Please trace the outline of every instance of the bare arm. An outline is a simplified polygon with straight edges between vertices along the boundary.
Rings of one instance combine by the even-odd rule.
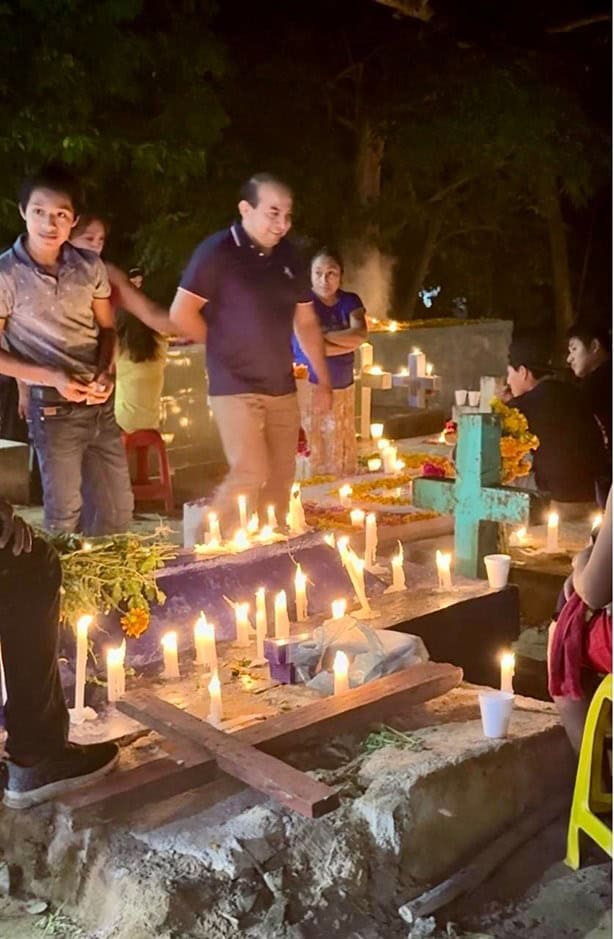
[[[109,386],[109,394],[112,389],[113,383],[109,378],[114,362],[116,343],[116,334],[114,324],[114,317],[109,298],[96,298],[91,301],[95,319],[99,327],[99,336],[98,357],[95,376],[95,381],[104,376],[104,385]]]
[[[354,350],[366,340],[367,336],[367,327],[364,309],[360,309],[350,313],[350,327],[343,330],[331,330],[325,334],[325,352],[327,356],[345,354]]]
[[[612,492],[609,493],[603,520],[597,538],[588,558],[584,556],[574,565],[573,580],[574,589],[588,607],[593,610],[598,610],[612,602]]]
[[[117,292],[120,306],[152,329],[159,333],[170,333],[173,329],[169,312],[149,298],[143,291],[136,288],[130,281],[127,275],[121,269],[105,261],[110,282]]]
[[[207,300],[189,292],[179,286],[170,309],[170,321],[176,331],[197,343],[206,343],[207,333],[207,326],[202,312]]]

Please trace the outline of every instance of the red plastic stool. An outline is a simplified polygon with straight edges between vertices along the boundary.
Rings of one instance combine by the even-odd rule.
[[[135,501],[151,501],[160,499],[164,501],[166,514],[172,514],[174,505],[171,474],[165,444],[158,430],[149,429],[128,433],[122,433],[122,439],[128,459],[131,452],[135,452],[136,464],[136,477],[131,479],[132,489]],[[157,454],[159,469],[159,480],[150,480],[148,468],[149,454],[150,448]]]

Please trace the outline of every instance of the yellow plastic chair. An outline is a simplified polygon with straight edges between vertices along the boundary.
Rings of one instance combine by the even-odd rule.
[[[612,810],[612,794],[603,790],[603,766],[605,751],[605,739],[611,735],[612,692],[612,674],[604,678],[594,695],[588,710],[581,746],[568,830],[566,864],[576,871],[580,866],[580,829],[584,832],[612,858],[613,831],[594,813],[606,813]]]

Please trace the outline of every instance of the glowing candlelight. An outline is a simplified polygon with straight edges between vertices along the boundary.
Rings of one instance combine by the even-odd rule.
[[[433,373],[433,363],[427,362],[425,367],[426,375],[427,377],[431,377]]]
[[[235,534],[233,541],[233,549],[236,551],[243,551],[249,548],[249,539],[245,530],[240,528]]]
[[[398,322],[392,320],[388,322],[387,328],[389,332],[395,332],[397,331],[399,327]]]
[[[373,375],[379,375],[383,374],[383,371],[381,366],[377,365],[372,365],[368,370],[369,373]]]
[[[307,599],[306,592],[307,578],[299,564],[297,568],[294,581],[295,591],[296,615],[297,622],[303,622],[307,617]]]
[[[386,438],[382,438],[377,441],[377,447],[380,452],[382,452],[390,446],[390,440]]]
[[[447,443],[446,442],[445,433],[446,432],[442,431],[439,436],[438,439],[438,443],[443,444]]]
[[[223,713],[221,689],[221,686],[217,670],[213,675],[208,685],[208,690],[210,702],[209,707],[208,721],[212,723],[217,724],[221,722],[223,717]]]
[[[338,620],[343,619],[346,613],[347,607],[347,603],[345,599],[339,599],[334,601],[333,601],[331,605],[332,617],[333,620]]]
[[[256,633],[257,659],[260,660],[264,659],[264,641],[267,635],[268,627],[266,607],[266,593],[264,587],[260,587],[256,593]]]
[[[451,566],[451,554],[442,552],[437,549],[436,556],[436,560],[439,583],[439,587],[442,589],[450,589],[452,585],[450,566]]]
[[[521,546],[526,543],[527,537],[527,532],[526,527],[520,527],[514,532],[510,535],[510,546]]]
[[[398,545],[398,553],[392,556],[391,562],[392,572],[392,587],[394,591],[398,591],[406,589],[406,583],[404,569],[404,556],[403,547],[399,540]]]
[[[236,634],[236,645],[243,647],[249,646],[250,640],[249,603],[246,602],[234,603],[235,614]]]
[[[239,515],[240,523],[240,529],[247,529],[247,501],[245,495],[239,495],[238,498]]]
[[[359,529],[363,527],[365,520],[365,512],[360,509],[354,509],[350,511],[350,520],[353,527]]]
[[[93,621],[92,615],[82,615],[77,622],[76,635],[76,662],[75,685],[75,697],[74,708],[77,719],[82,716],[85,704],[86,665],[87,661],[88,637],[88,630]]]
[[[214,512],[208,513],[209,535],[209,543],[215,542],[218,545],[221,541],[221,532],[217,514]]]
[[[349,661],[347,656],[344,652],[339,650],[336,653],[333,665],[334,677],[334,694],[336,695],[344,692],[349,689]]]
[[[335,547],[335,535],[331,532],[324,534],[323,538],[324,542],[330,547],[334,549]]]
[[[257,536],[257,540],[262,542],[266,542],[271,540],[274,535],[274,531],[272,527],[268,525],[264,525],[261,529]]]
[[[339,495],[342,505],[349,506],[352,494],[352,488],[349,484],[345,484],[339,488]]]
[[[376,441],[380,439],[383,435],[384,427],[384,423],[372,423],[370,426],[370,433],[372,440]]]
[[[420,378],[425,377],[425,367],[426,359],[424,353],[419,349],[415,348],[408,356],[408,370],[411,378]]]
[[[552,512],[548,513],[547,528],[546,552],[553,553],[557,551],[559,544],[559,516],[557,512]]]
[[[366,516],[365,531],[365,566],[370,569],[376,566],[376,554],[378,541],[376,517],[374,513],[370,513]]]
[[[213,624],[208,622],[203,612],[201,612],[194,627],[194,637],[196,653],[196,660],[197,664],[208,668],[213,673],[217,668],[217,654],[215,638],[215,629]]]
[[[377,458],[370,458],[368,461],[368,468],[370,472],[376,472],[380,470],[382,465],[381,459]]]
[[[501,655],[500,662],[501,673],[500,690],[513,693],[513,680],[515,669],[515,655],[511,653],[505,653]]]
[[[253,535],[257,534],[260,527],[259,522],[259,518],[257,513],[252,513],[248,522],[247,527],[247,533]]]
[[[285,590],[281,590],[275,597],[274,607],[275,625],[275,637],[279,639],[287,639],[289,636],[289,620],[287,608],[287,600]]]
[[[269,505],[267,508],[267,523],[270,528],[273,529],[277,528],[278,526],[274,505]]]
[[[398,370],[396,374],[401,377],[405,377],[409,376],[409,370],[407,367],[403,366],[398,369]]]
[[[373,345],[367,342],[363,342],[359,347],[360,355],[360,365],[361,369],[366,370],[373,362]]]
[[[592,524],[591,531],[594,532],[601,526],[603,520],[603,516],[601,512],[595,514],[592,518]]]
[[[178,660],[177,641],[177,634],[174,630],[163,635],[161,643],[163,648],[164,669],[161,677],[167,680],[172,679],[176,679],[180,677]]]
[[[395,463],[395,471],[399,473],[403,471],[404,468],[405,470],[406,465],[405,461],[401,459],[397,459]]]
[[[396,472],[397,452],[397,448],[393,446],[388,446],[382,453],[384,472],[390,474]]]
[[[292,486],[291,491],[288,516],[288,525],[291,534],[302,534],[308,530],[302,504],[300,483],[295,482]]]
[[[121,698],[125,692],[125,674],[124,670],[125,650],[125,639],[120,646],[115,648],[109,648],[107,651],[107,696],[109,703],[113,703]]]

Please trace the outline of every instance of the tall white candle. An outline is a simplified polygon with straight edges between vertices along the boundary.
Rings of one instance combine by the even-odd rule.
[[[306,521],[301,498],[301,488],[299,483],[295,482],[292,487],[291,491],[288,516],[289,529],[292,534],[301,534],[307,531]]]
[[[249,609],[249,603],[244,602],[234,604],[235,611],[236,633],[236,644],[244,648],[250,644],[250,632]]]
[[[381,469],[382,463],[380,458],[375,457],[368,459],[368,468],[370,472],[376,472]]]
[[[384,472],[390,474],[397,472],[396,464],[397,462],[397,448],[393,446],[388,446],[382,451],[383,467]]]
[[[289,620],[287,608],[287,600],[285,590],[281,590],[275,597],[274,613],[275,617],[275,637],[279,639],[287,639],[289,636]]]
[[[167,679],[175,679],[180,677],[178,661],[177,640],[177,633],[173,631],[164,634],[161,642],[163,649],[164,668],[162,674],[162,678]]]
[[[503,653],[500,660],[501,674],[501,678],[500,685],[501,691],[513,692],[513,679],[515,671],[515,655],[511,653]]]
[[[306,591],[307,579],[299,564],[296,571],[294,584],[295,588],[296,616],[297,623],[303,621],[307,618],[307,600]]]
[[[403,547],[399,540],[398,545],[398,553],[394,555],[391,560],[392,574],[392,586],[395,591],[405,590],[406,586],[406,582],[403,564],[404,564],[404,556]]]
[[[250,547],[250,543],[246,531],[242,528],[236,532],[233,540],[232,545],[234,551],[239,552],[243,551]]]
[[[194,627],[194,634],[196,653],[196,660],[197,664],[207,667],[213,673],[217,668],[217,654],[215,638],[215,629],[213,624],[208,622],[203,612],[201,612]]]
[[[350,549],[348,549],[347,556],[349,565],[348,570],[358,599],[362,609],[366,611],[370,609],[366,593],[364,575],[365,565],[363,560],[357,557],[355,553]]]
[[[214,511],[208,514],[209,532],[209,540],[215,543],[221,543],[221,532],[217,514]]]
[[[259,517],[257,513],[252,513],[248,522],[247,527],[247,533],[251,535],[257,534],[259,530]]]
[[[553,511],[548,514],[547,529],[546,551],[549,553],[553,553],[558,550],[559,542],[559,517],[558,513]]]
[[[334,620],[340,620],[344,618],[346,614],[347,604],[346,599],[339,599],[332,602],[331,606],[332,618]]]
[[[342,651],[338,650],[336,653],[333,665],[334,679],[334,694],[336,695],[344,692],[349,689],[349,663],[347,655]]]
[[[86,667],[87,661],[88,639],[88,630],[94,618],[90,615],[82,615],[77,622],[76,635],[76,659],[75,682],[75,691],[74,708],[77,716],[82,715],[85,704]]]
[[[409,376],[412,378],[420,378],[425,377],[426,371],[426,359],[425,354],[418,349],[414,349],[408,356],[408,366]]]
[[[223,716],[223,710],[221,688],[218,672],[216,671],[213,675],[208,685],[209,701],[209,709],[208,720],[212,723],[221,723]]]
[[[376,441],[382,438],[384,429],[384,423],[372,423],[370,426],[370,433],[372,440]]]
[[[365,554],[364,558],[367,569],[375,568],[376,562],[376,554],[378,541],[376,517],[374,513],[370,513],[366,516],[365,535]]]
[[[449,589],[452,587],[451,572],[450,568],[451,564],[451,554],[437,550],[436,555],[436,560],[439,583],[439,587],[443,589]]]
[[[256,633],[257,659],[261,660],[264,659],[264,641],[267,635],[268,628],[266,606],[266,593],[264,587],[260,587],[256,593]]]
[[[354,509],[350,511],[350,519],[352,526],[359,529],[364,526],[365,518],[365,512],[360,509]]]
[[[246,529],[248,524],[247,517],[247,501],[245,495],[239,495],[238,500],[240,527],[242,529]]]
[[[107,696],[109,703],[113,703],[121,698],[125,692],[125,673],[124,669],[125,651],[125,639],[120,646],[115,648],[109,648],[107,651]]]
[[[275,529],[278,527],[278,524],[276,516],[274,504],[267,507],[267,523],[270,528]]]
[[[340,487],[339,492],[340,501],[343,506],[347,507],[351,504],[352,488],[349,484],[345,484]]]

